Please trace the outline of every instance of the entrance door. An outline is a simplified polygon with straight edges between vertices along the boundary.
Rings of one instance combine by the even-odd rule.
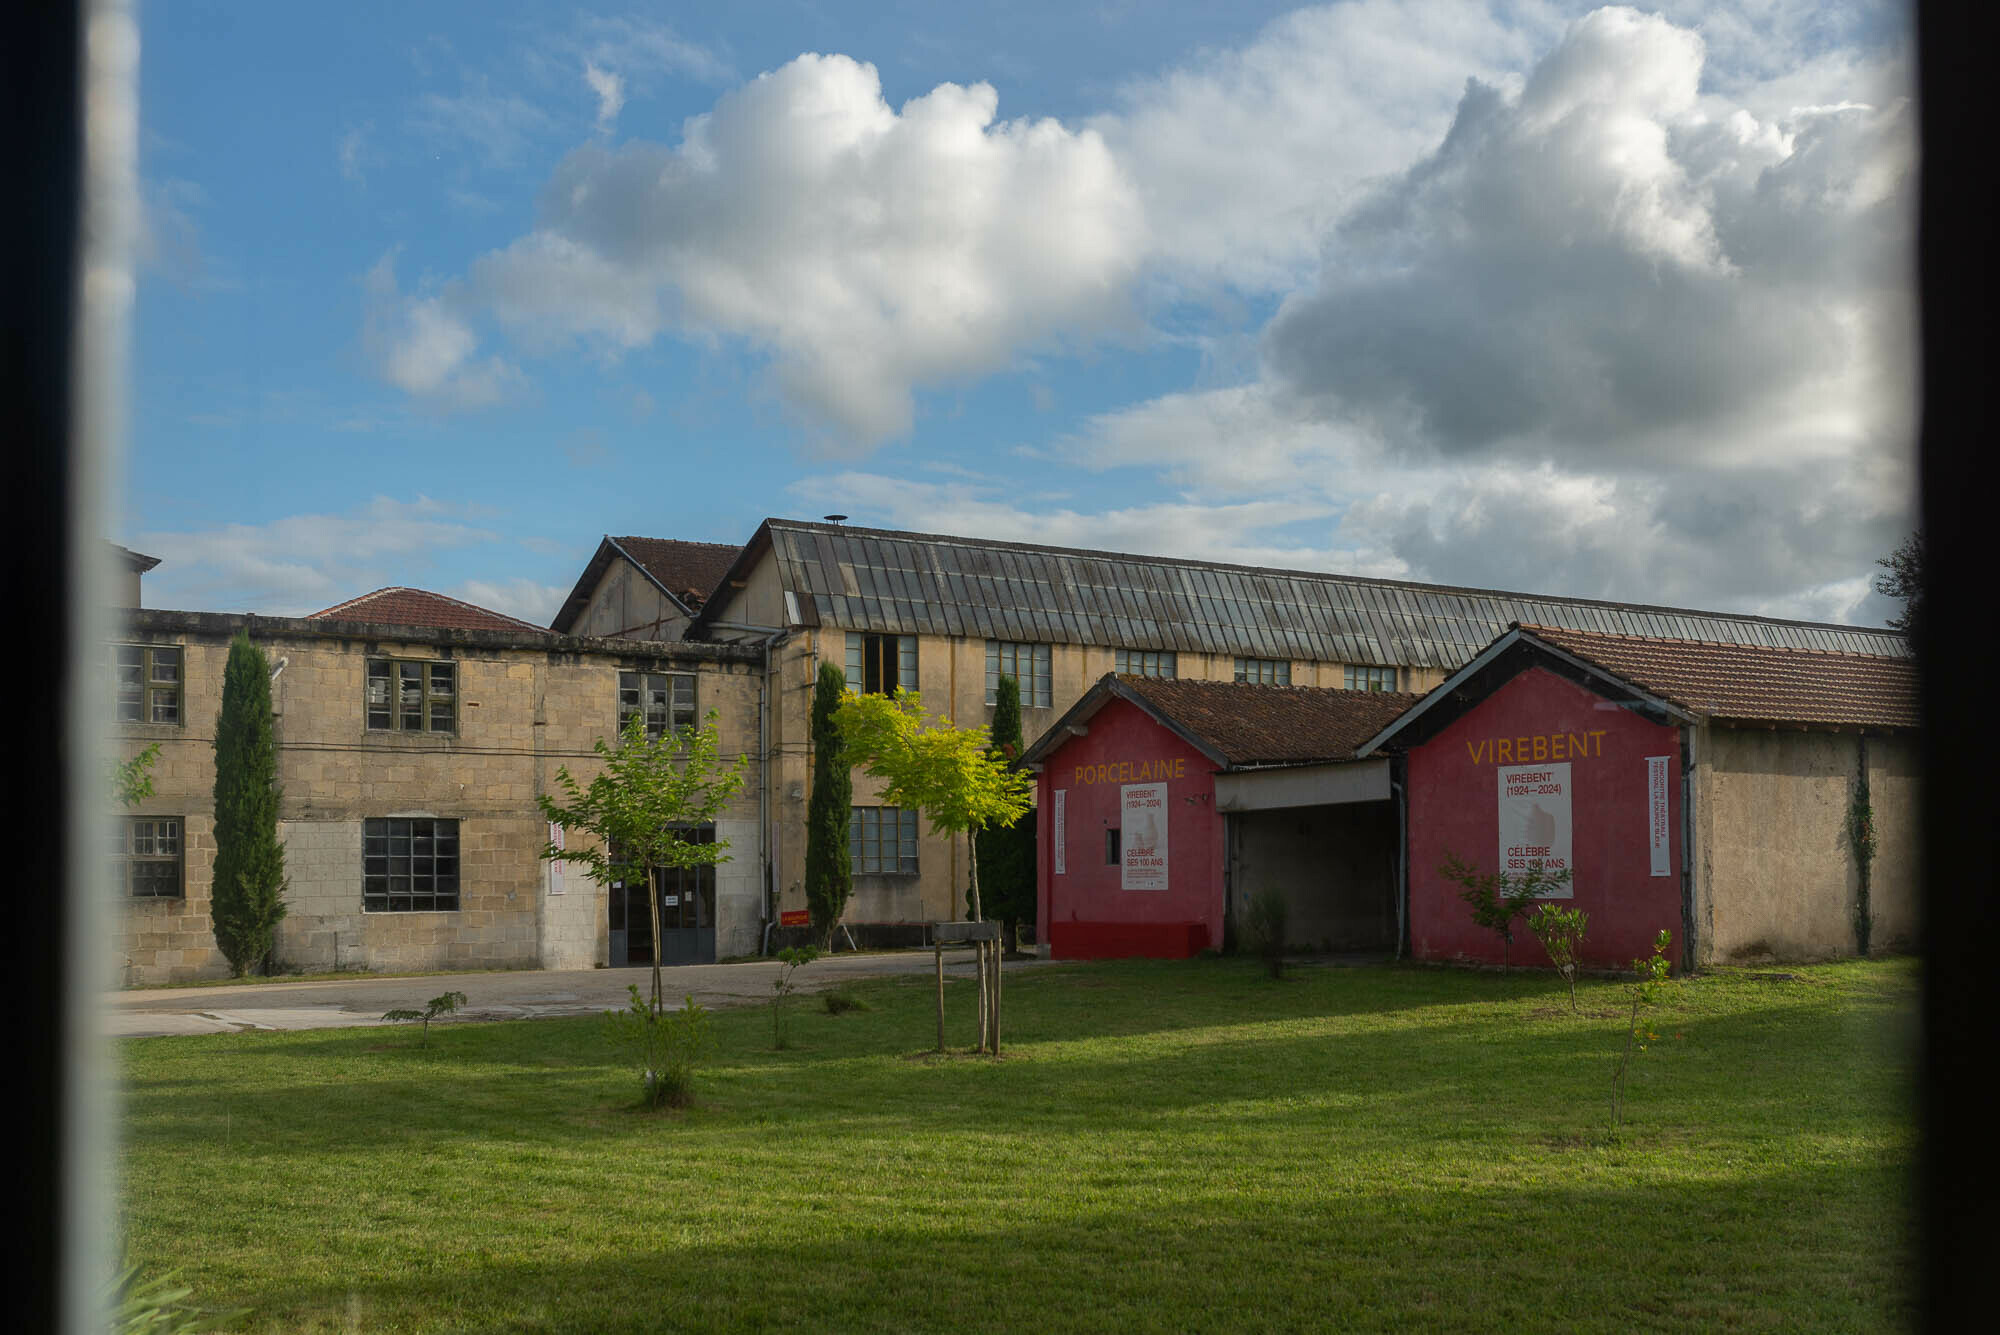
[[[652,877],[659,902],[661,930],[661,965],[712,963],[716,958],[715,925],[715,870],[712,865],[695,868],[656,868]],[[607,964],[611,967],[650,965],[655,960],[651,911],[644,888],[637,883],[614,882],[608,894],[609,935]],[[683,837],[689,843],[712,844],[715,836],[712,824],[684,830]]]

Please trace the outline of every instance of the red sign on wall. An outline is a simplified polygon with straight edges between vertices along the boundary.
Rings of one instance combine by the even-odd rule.
[[[809,910],[781,911],[780,925],[785,927],[806,926],[810,925],[811,918]]]

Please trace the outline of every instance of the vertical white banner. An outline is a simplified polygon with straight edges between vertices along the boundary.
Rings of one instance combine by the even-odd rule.
[[[1646,757],[1648,785],[1648,815],[1650,854],[1650,874],[1653,878],[1670,876],[1670,841],[1669,756]]]
[[[1122,809],[1121,844],[1122,853],[1121,889],[1149,891],[1168,889],[1168,840],[1167,783],[1124,785],[1121,789]]]
[[[565,894],[565,863],[561,860],[553,860],[548,863],[549,887],[548,892],[551,896]],[[550,843],[559,850],[566,849],[565,832],[561,825],[551,822],[548,826],[548,838]]]
[[[1053,875],[1066,875],[1066,822],[1065,818],[1066,790],[1057,788],[1053,793],[1052,828],[1051,833],[1053,856]]]
[[[1571,764],[1566,762],[1498,768],[1499,871],[1517,877],[1537,864],[1550,873],[1572,868],[1572,819]],[[1572,899],[1574,882],[1552,889],[1546,898]]]

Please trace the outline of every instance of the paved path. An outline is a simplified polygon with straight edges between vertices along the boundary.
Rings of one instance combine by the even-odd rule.
[[[454,1020],[487,1020],[594,1014],[628,1004],[627,986],[637,983],[643,995],[650,991],[650,967],[554,971],[531,970],[397,978],[360,976],[341,980],[119,991],[104,996],[103,1027],[107,1034],[124,1037],[236,1032],[251,1029],[294,1030],[381,1025],[381,1014],[392,1009],[421,1009],[429,999],[451,989],[469,998]],[[767,1002],[782,965],[763,960],[744,963],[669,967],[663,970],[664,993],[673,1000],[691,994],[706,1007]],[[794,978],[801,992],[819,991],[854,978],[930,973],[934,966],[930,950],[834,955],[802,967]],[[970,977],[974,956],[963,950],[946,953],[948,976]],[[1007,962],[1008,971],[1049,966],[1049,960],[1030,959]]]

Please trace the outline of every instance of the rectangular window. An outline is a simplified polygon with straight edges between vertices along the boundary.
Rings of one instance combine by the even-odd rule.
[[[654,867],[653,872],[654,889],[660,903],[662,931],[708,929],[715,927],[716,868],[713,863],[694,867]],[[612,898],[613,930],[624,930],[622,914],[628,907],[635,913],[649,913],[642,897],[628,902],[625,896],[619,895]],[[713,823],[699,826],[675,826],[686,843],[708,845],[716,842]],[[614,863],[620,860],[624,850],[615,840],[608,850]],[[626,882],[619,880],[613,888],[622,889]],[[650,931],[650,918],[644,930]]]
[[[182,719],[183,650],[180,646],[116,645],[111,648],[116,721],[122,722],[180,724]]]
[[[632,715],[644,713],[648,737],[658,739],[668,732],[692,726],[696,723],[696,677],[692,674],[675,674],[632,671],[621,671],[619,725],[621,733]]]
[[[916,874],[918,870],[917,839],[917,811],[887,807],[853,807],[850,811],[850,857],[852,874]]]
[[[1238,657],[1234,661],[1234,681],[1261,684],[1291,685],[1291,663],[1287,660],[1274,660]]]
[[[1398,669],[1394,667],[1367,667],[1347,666],[1344,670],[1344,684],[1346,689],[1370,691],[1397,691]]]
[[[421,661],[390,659],[368,659],[366,666],[366,727],[372,730],[444,733],[456,732],[456,663],[445,661]]]
[[[1115,651],[1115,672],[1121,675],[1133,675],[1163,678],[1176,678],[1177,657],[1175,651],[1129,650],[1121,648]]]
[[[183,898],[183,825],[180,817],[140,817],[122,819],[113,831],[110,850],[114,881],[123,894],[136,898]]]
[[[1121,865],[1121,830],[1117,827],[1110,827],[1105,830],[1105,865]]]
[[[1021,705],[1025,708],[1049,708],[1052,703],[1051,649],[1049,645],[988,640],[986,646],[986,704],[996,704],[1000,676],[1013,676],[1018,683]]]
[[[893,694],[899,687],[913,691],[917,690],[917,660],[916,637],[909,635],[862,634],[850,632],[846,637],[846,676],[849,689],[868,694]]]
[[[370,912],[456,911],[459,907],[459,824],[457,820],[422,818],[370,818],[363,821],[363,910]]]

